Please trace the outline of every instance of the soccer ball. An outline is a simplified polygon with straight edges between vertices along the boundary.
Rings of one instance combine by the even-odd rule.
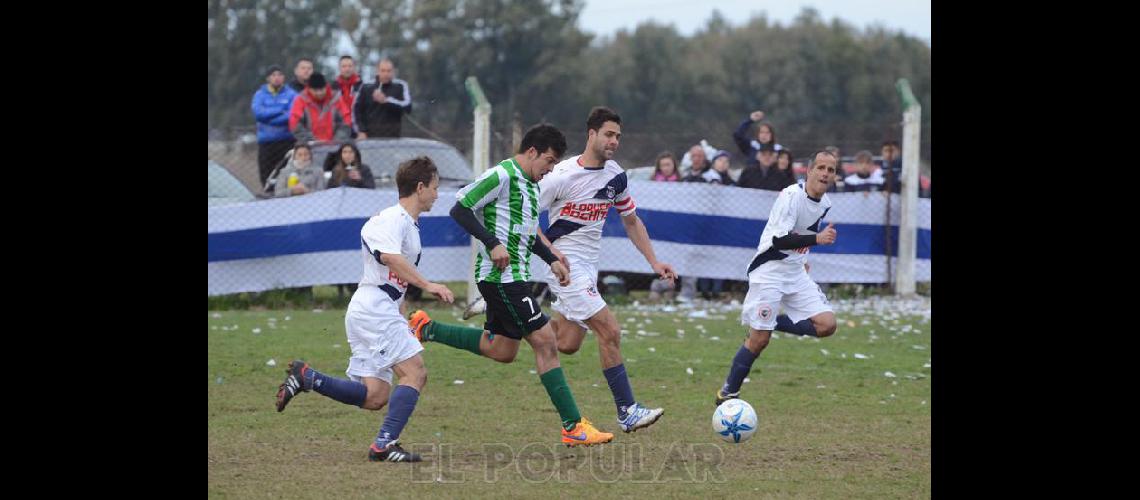
[[[738,399],[730,399],[716,408],[712,417],[712,428],[724,440],[731,443],[739,443],[748,440],[754,433],[758,426],[758,417],[752,406],[744,400]]]

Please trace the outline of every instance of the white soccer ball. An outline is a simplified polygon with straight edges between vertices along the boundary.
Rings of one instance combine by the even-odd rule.
[[[712,417],[712,426],[714,431],[724,440],[731,443],[740,443],[748,440],[755,432],[758,426],[758,417],[752,406],[746,401],[739,399],[730,399],[716,408]]]

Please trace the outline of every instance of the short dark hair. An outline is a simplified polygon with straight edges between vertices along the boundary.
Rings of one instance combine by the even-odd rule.
[[[812,154],[809,168],[813,168],[817,163],[819,155],[828,155],[834,157],[838,163],[839,159],[835,153],[826,149],[820,150]]]
[[[587,131],[592,130],[598,130],[608,121],[612,121],[620,125],[621,123],[621,117],[614,111],[608,107],[600,106],[592,108],[587,119]]]
[[[312,60],[313,59],[305,58],[307,57],[303,57],[298,59],[294,66],[295,68],[302,62],[309,62],[310,64],[314,64]]]
[[[308,84],[309,88],[316,89],[325,88],[327,85],[327,81],[323,74],[318,72],[314,72],[310,77]]]
[[[865,150],[861,150],[855,154],[855,162],[871,162],[873,157],[870,151]]]
[[[540,123],[530,128],[525,134],[520,143],[518,153],[524,153],[533,146],[540,155],[549,149],[553,151],[556,158],[561,158],[567,148],[565,137],[561,131],[552,125],[544,123]]]
[[[888,140],[883,142],[882,146],[891,146],[895,148],[897,148],[901,150],[901,147],[898,141],[894,140]]]
[[[338,59],[338,63],[339,61],[343,61],[345,59],[354,60],[352,56],[348,55],[343,55]]]
[[[404,198],[412,195],[416,193],[418,186],[421,182],[426,186],[430,185],[433,178],[438,176],[438,169],[431,159],[426,156],[419,156],[406,161],[399,166],[396,173],[396,182],[398,189],[399,197]]]

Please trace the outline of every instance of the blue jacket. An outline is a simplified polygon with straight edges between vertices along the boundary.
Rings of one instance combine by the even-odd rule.
[[[268,84],[263,84],[254,95],[251,104],[253,114],[257,123],[257,138],[260,143],[290,140],[294,138],[288,127],[290,111],[292,103],[297,94],[290,86],[284,84],[279,92],[275,95],[268,90]]]

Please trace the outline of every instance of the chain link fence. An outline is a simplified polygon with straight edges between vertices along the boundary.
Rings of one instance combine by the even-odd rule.
[[[369,217],[398,201],[393,175],[401,162],[421,154],[431,157],[441,171],[440,199],[430,212],[421,215],[421,238],[424,249],[420,270],[432,281],[467,281],[471,272],[471,249],[468,236],[447,215],[458,189],[475,178],[472,168],[472,134],[468,131],[439,135],[414,122],[404,138],[351,141],[363,164],[352,169],[337,168],[343,144],[323,143],[313,145],[312,167],[319,177],[305,194],[293,194],[290,182],[275,182],[291,159],[277,160],[267,180],[259,167],[259,147],[253,127],[210,132],[208,144],[209,182],[208,296],[282,289],[305,289],[314,285],[341,285],[341,292],[350,291],[360,277],[362,262],[358,230]],[[702,137],[697,134],[639,133],[625,133],[616,160],[626,169],[630,187],[659,259],[673,264],[683,278],[671,288],[654,280],[647,263],[625,236],[616,213],[607,220],[598,283],[603,292],[620,294],[630,290],[651,290],[654,297],[685,299],[742,297],[747,288],[744,271],[751,258],[777,192],[704,183],[654,181],[654,162],[659,152],[668,150],[676,158],[682,177],[689,172],[688,149],[703,140],[710,160],[718,149],[730,152],[729,177],[738,180],[745,162],[730,137]],[[826,218],[840,231],[837,245],[812,248],[811,275],[818,282],[888,290],[895,274],[900,199],[886,186],[859,186],[856,192],[846,183],[837,183],[830,195],[834,206]],[[930,166],[924,165],[919,205],[917,282],[930,282]],[[522,132],[519,128],[491,131],[491,164],[510,156]],[[871,150],[878,166],[878,143],[841,142],[841,179],[857,174],[853,155],[858,150]],[[796,180],[803,180],[808,154],[829,144],[795,139],[783,142],[797,153],[791,169]],[[580,153],[585,146],[585,132],[563,128],[568,141],[567,157]],[[545,274],[545,264],[533,265],[537,277]]]

